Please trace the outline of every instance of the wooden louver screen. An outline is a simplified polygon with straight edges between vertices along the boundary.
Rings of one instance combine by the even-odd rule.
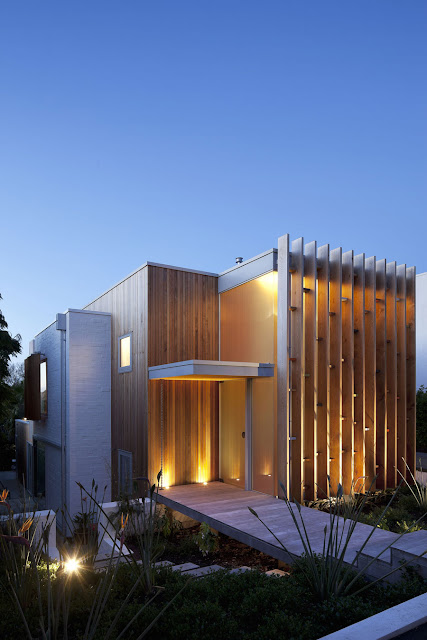
[[[328,491],[328,474],[333,492],[341,482],[346,493],[369,486],[376,476],[373,488],[395,487],[400,478],[396,469],[406,476],[406,462],[414,472],[416,450],[415,407],[415,268],[357,255],[337,249],[330,250],[328,245],[318,248],[315,242],[304,245],[303,239],[295,240],[289,247],[289,236],[279,238],[278,319],[278,431],[284,431],[279,442],[278,458],[279,480],[287,487],[289,496],[299,500],[325,496]]]
[[[25,359],[24,399],[25,411],[25,417],[30,420],[41,420],[40,387],[40,354],[36,353]]]

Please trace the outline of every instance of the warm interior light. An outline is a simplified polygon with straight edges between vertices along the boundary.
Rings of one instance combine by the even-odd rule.
[[[69,558],[64,564],[64,569],[66,573],[72,573],[77,571],[80,567],[80,565],[78,559],[74,558]]]
[[[125,337],[120,339],[120,367],[126,367],[130,366],[131,360],[131,340],[129,335]]]

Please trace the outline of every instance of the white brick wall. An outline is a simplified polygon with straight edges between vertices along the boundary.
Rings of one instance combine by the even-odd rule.
[[[80,492],[75,482],[79,482],[90,491],[93,478],[99,487],[98,498],[102,500],[103,488],[107,486],[105,501],[111,501],[111,315],[95,312],[70,310],[67,314],[67,446],[67,504],[71,514],[81,510]]]
[[[45,482],[46,496],[45,501],[46,507],[55,511],[61,508],[61,382],[61,332],[57,331],[55,322],[34,338],[34,351],[43,353],[47,358],[48,415],[45,420],[33,422],[35,438],[39,437],[45,443]],[[58,512],[58,525],[62,522],[62,515]]]
[[[35,337],[34,350],[46,355],[48,362],[48,416],[46,420],[34,422],[34,436],[43,440],[46,448],[46,507],[57,510],[61,505],[61,375],[65,375],[65,498],[68,510],[73,514],[80,510],[80,492],[75,482],[81,482],[89,491],[94,478],[99,487],[99,498],[102,499],[103,488],[107,486],[105,501],[111,500],[111,314],[88,311],[70,310],[66,314],[66,331],[58,331],[55,322]],[[65,338],[65,344],[62,348],[66,363],[65,372],[61,364],[61,342]]]

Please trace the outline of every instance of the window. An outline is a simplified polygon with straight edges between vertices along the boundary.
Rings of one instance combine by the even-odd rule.
[[[47,360],[45,360],[40,362],[40,409],[41,417],[47,417],[48,410],[47,397]]]
[[[119,337],[118,342],[118,371],[121,372],[132,371],[132,334],[130,333]]]
[[[25,480],[26,488],[30,494],[34,494],[34,458],[33,445],[27,441],[27,446],[26,469],[26,475]]]
[[[45,497],[45,444],[38,440],[34,440],[34,455],[35,471],[34,475],[35,489],[34,494],[38,497]]]
[[[118,490],[119,496],[124,495],[132,495],[132,453],[127,451],[122,450],[118,450]]]

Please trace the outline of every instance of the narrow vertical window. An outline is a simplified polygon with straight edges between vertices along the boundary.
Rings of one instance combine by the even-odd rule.
[[[130,495],[132,494],[132,453],[127,451],[122,450],[118,450],[118,490],[119,496]]]
[[[47,361],[45,360],[40,363],[40,409],[41,417],[43,418],[47,417],[48,412],[47,391]]]
[[[118,342],[118,371],[121,372],[132,371],[132,334],[130,333],[123,336],[119,337]]]

